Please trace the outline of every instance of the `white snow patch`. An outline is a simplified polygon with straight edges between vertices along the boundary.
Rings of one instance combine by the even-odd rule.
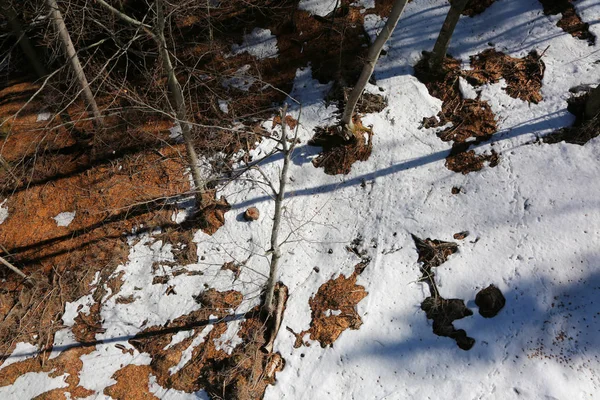
[[[334,10],[339,0],[300,0],[298,7],[301,10],[307,11],[311,14],[321,16],[325,16],[330,13]]]
[[[466,81],[463,77],[459,77],[459,89],[464,99],[476,99],[478,95],[478,94],[474,87]]]
[[[224,114],[228,114],[229,112],[228,101],[224,100],[218,100],[218,104],[220,109]]]
[[[182,143],[183,141],[182,130],[181,126],[179,122],[176,122],[174,126],[169,129],[170,133],[168,137],[174,140],[178,143]]]
[[[5,207],[5,203],[7,202],[7,199],[6,199],[0,203],[0,224],[4,223],[5,221],[8,217],[9,216],[8,207]]]
[[[253,77],[249,72],[251,66],[247,64],[242,67],[235,72],[230,78],[225,79],[222,83],[223,87],[228,88],[232,87],[243,91],[248,91],[251,86],[256,82],[256,78]]]
[[[365,10],[371,9],[375,8],[375,0],[358,0],[351,4],[351,6],[364,9]],[[365,12],[362,9],[361,12]]]
[[[61,227],[65,227],[69,226],[74,219],[76,215],[75,211],[71,212],[62,212],[53,218],[56,222],[57,226]]]
[[[170,343],[166,346],[162,350],[167,350],[172,347],[193,335],[195,331],[193,330],[186,330],[184,331],[180,331],[175,334],[172,338]]]
[[[52,116],[52,113],[48,112],[42,112],[37,115],[36,122],[41,122],[50,120]]]
[[[329,317],[332,316],[337,316],[342,314],[341,310],[333,310],[329,309],[325,311],[324,312],[325,316]]]
[[[62,375],[52,378],[49,375],[55,371],[52,371],[47,373],[37,372],[29,372],[19,376],[13,384],[8,386],[0,387],[0,399],[12,399],[19,400],[32,399],[51,390],[67,387],[66,378],[70,375],[66,373]]]
[[[245,52],[259,59],[273,58],[277,57],[278,51],[277,42],[277,38],[273,35],[269,29],[256,28],[249,34],[245,34],[243,38],[243,42],[241,45],[235,44],[232,47],[232,54],[237,55]]]
[[[227,322],[227,330],[218,338],[214,339],[215,347],[216,350],[224,350],[227,354],[231,354],[236,347],[243,342],[242,338],[238,334],[242,320],[235,320]]]
[[[0,370],[14,363],[20,362],[30,358],[32,358],[38,354],[38,346],[25,342],[20,342],[16,344],[16,345],[14,350],[10,356],[4,360],[4,364],[0,365]]]

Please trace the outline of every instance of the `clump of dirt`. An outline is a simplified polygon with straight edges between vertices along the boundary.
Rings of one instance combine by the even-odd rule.
[[[535,50],[531,52],[524,58],[515,58],[507,55],[494,49],[488,49],[480,53],[471,57],[471,71],[463,71],[463,74],[469,83],[475,86],[479,86],[489,83],[496,83],[503,77],[507,84],[506,91],[511,97],[537,104],[542,100],[541,91],[543,77],[545,70],[545,65],[541,58]]]
[[[483,289],[477,293],[475,301],[476,304],[479,308],[479,314],[486,318],[491,318],[497,315],[499,311],[503,308],[506,302],[505,298],[501,291],[494,285],[491,285],[484,289]]]
[[[497,166],[499,162],[499,155],[493,150],[488,154],[476,154],[474,150],[460,151],[462,146],[457,146],[452,148],[450,156],[447,157],[445,165],[449,170],[465,174],[483,169],[486,164],[491,167]]]
[[[497,0],[470,0],[465,7],[461,15],[472,17],[479,14],[483,12]],[[451,4],[456,0],[448,0]]]
[[[370,157],[372,150],[372,130],[363,127],[359,120],[354,124],[357,128],[357,134],[351,136],[349,140],[345,140],[342,136],[341,127],[335,126],[324,128],[316,128],[315,134],[308,144],[312,146],[319,146],[323,147],[323,151],[313,160],[313,165],[317,168],[323,167],[326,174],[334,175],[341,174],[348,174],[351,170],[352,165],[357,161],[365,161]]]
[[[574,37],[581,40],[587,40],[590,46],[594,45],[596,38],[589,30],[589,24],[583,22],[581,18],[577,13],[573,4],[573,0],[538,0],[543,4],[544,14],[549,15],[554,15],[561,14],[561,19],[558,21],[557,26]]]
[[[267,353],[261,350],[266,342],[266,329],[257,307],[244,315],[231,315],[230,310],[238,307],[242,300],[242,295],[235,291],[219,292],[211,288],[199,295],[196,299],[203,305],[201,309],[176,319],[167,325],[148,328],[129,341],[141,352],[147,352],[152,356],[151,371],[161,386],[189,392],[205,389],[212,398],[247,399],[261,399],[267,386],[275,381],[275,373],[283,368],[284,362],[280,355],[275,353]],[[227,325],[238,319],[244,319],[237,334],[243,341],[228,354],[223,348],[217,348],[216,343],[227,329]],[[190,360],[180,369],[171,374],[186,349],[193,351]],[[183,331],[192,331],[191,336],[176,344],[170,345],[175,334]],[[204,338],[195,348],[189,349],[193,341],[198,342],[200,334]]]
[[[574,94],[568,101],[568,111],[575,115],[576,119],[572,126],[562,128],[544,137],[543,142],[550,144],[565,142],[573,144],[584,145],[590,140],[600,135],[600,115],[596,115],[591,119],[586,119],[584,113],[585,105],[589,97],[589,92],[582,94]]]
[[[435,273],[432,268],[438,267],[444,263],[450,255],[458,251],[458,245],[453,242],[448,242],[437,240],[432,240],[428,238],[424,240],[412,235],[414,241],[417,248],[418,256],[418,260],[421,264],[420,268],[422,273],[420,280],[426,282],[430,291],[430,295],[421,303],[421,309],[426,312],[427,318],[433,320],[433,333],[439,336],[449,337],[455,340],[459,348],[466,350],[470,350],[476,341],[472,338],[468,337],[465,331],[461,329],[456,329],[453,325],[453,321],[474,314],[465,305],[463,300],[459,299],[445,299],[440,294],[435,281]]]
[[[341,333],[348,329],[358,330],[362,324],[362,320],[356,309],[356,305],[368,294],[362,286],[356,284],[357,277],[366,267],[366,263],[362,262],[355,266],[355,271],[347,278],[342,275],[330,280],[319,287],[318,291],[309,301],[312,320],[308,330],[296,334],[288,328],[296,337],[295,348],[305,345],[310,346],[302,340],[306,334],[310,334],[310,339],[318,341],[322,347],[330,346],[337,340]]]

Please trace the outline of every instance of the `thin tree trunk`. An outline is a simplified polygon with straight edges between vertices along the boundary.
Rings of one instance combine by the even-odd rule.
[[[25,32],[15,12],[8,2],[7,0],[0,0],[0,11],[8,21],[10,27],[17,39],[18,43],[34,70],[38,77],[44,77],[47,73],[41,62],[35,49]]]
[[[275,203],[275,207],[271,237],[271,256],[269,277],[267,282],[264,309],[270,317],[275,309],[273,302],[275,285],[278,277],[278,268],[281,255],[281,247],[279,241],[279,234],[282,212],[282,208],[287,180],[288,171],[295,142],[290,146],[287,140],[287,132],[285,118],[288,110],[285,108],[280,112],[282,130],[281,141],[283,153],[284,154],[283,165],[279,178],[279,188],[276,194]]]
[[[597,87],[590,92],[588,99],[585,105],[585,109],[584,110],[586,119],[591,119],[597,115],[600,111],[600,83]]]
[[[162,0],[156,0],[157,21],[154,32],[150,30],[150,26],[126,15],[110,5],[103,0],[96,0],[100,5],[119,18],[128,23],[137,27],[141,27],[157,44],[161,61],[167,77],[167,84],[176,118],[177,122],[180,124],[188,158],[188,165],[191,171],[196,191],[196,203],[198,210],[202,209],[204,204],[203,198],[206,188],[199,166],[199,160],[193,144],[190,124],[187,121],[187,114],[184,93],[177,79],[167,46],[164,34],[165,19]]]
[[[451,3],[450,8],[435,44],[429,60],[429,70],[432,72],[440,71],[442,63],[446,55],[450,41],[456,26],[460,18],[461,14],[469,0],[456,0]]]
[[[342,118],[342,125],[353,134],[355,129],[352,119],[356,105],[375,68],[375,66],[380,56],[383,47],[393,32],[406,5],[409,0],[397,0],[394,5],[386,23],[382,31],[380,32],[375,41],[371,46],[368,53],[366,62],[359,78],[350,95],[344,110]]]
[[[205,191],[205,183],[199,168],[199,160],[196,152],[193,143],[190,125],[187,121],[187,114],[184,95],[180,84],[177,79],[166,44],[164,33],[164,25],[165,21],[162,0],[156,0],[157,20],[157,24],[154,38],[159,48],[159,52],[168,80],[168,87],[173,100],[176,117],[182,129],[182,135],[184,140],[189,161],[189,165],[196,190],[196,198],[197,206],[199,210],[203,208],[203,200],[202,196]]]
[[[101,114],[91,90],[88,82],[63,19],[62,15],[55,0],[46,0],[47,7],[49,7],[51,19],[59,36],[62,45],[68,60],[72,68],[78,82],[85,101],[92,112],[94,118],[93,120],[95,127],[103,127]]]

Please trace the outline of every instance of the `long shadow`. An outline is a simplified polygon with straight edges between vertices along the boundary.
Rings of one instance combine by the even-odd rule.
[[[359,175],[350,179],[341,182],[331,183],[293,191],[286,195],[289,198],[313,195],[316,193],[323,193],[332,192],[341,189],[362,184],[363,182],[377,178],[394,174],[407,170],[423,166],[431,163],[443,160],[450,155],[450,148],[449,150],[441,151],[425,156],[402,162],[370,173]],[[470,148],[474,149],[503,141],[551,127],[558,127],[567,116],[559,111],[549,115],[554,117],[550,119],[546,116],[538,118],[512,128],[494,134],[490,140],[472,145]],[[297,164],[307,163],[311,159],[311,155],[321,148],[305,145],[297,148],[294,155]],[[232,204],[232,209],[237,209],[246,208],[257,203],[272,200],[271,196],[265,195],[243,201],[243,202]],[[274,154],[274,155],[260,162],[260,165],[278,161],[282,159],[282,154]]]
[[[475,346],[468,352],[459,349],[452,339],[434,336],[429,327],[431,323],[422,311],[418,311],[412,324],[422,324],[421,329],[414,329],[421,337],[411,337],[405,340],[395,341],[376,337],[364,346],[357,346],[347,356],[351,359],[377,359],[380,363],[392,365],[403,364],[412,358],[437,349],[455,349],[457,362],[464,358],[471,365],[478,356],[481,362],[495,363],[503,362],[507,355],[518,358],[536,357],[554,360],[564,364],[574,361],[586,361],[591,358],[598,358],[600,351],[600,304],[596,300],[600,294],[600,271],[595,271],[586,276],[582,276],[575,282],[554,285],[550,276],[507,282],[511,289],[505,292],[506,304],[497,316],[489,319],[480,316],[473,301],[476,293],[470,293],[465,302],[469,308],[473,308],[474,315],[458,321],[476,341]],[[592,257],[590,261],[600,268],[600,259]],[[578,265],[572,267],[577,270]]]
[[[135,335],[126,335],[91,341],[84,341],[60,346],[56,346],[44,351],[40,351],[8,354],[0,355],[0,363],[7,359],[19,357],[31,357],[45,352],[54,351],[62,352],[70,349],[88,347],[95,347],[96,345],[122,342],[126,342],[130,340],[137,340],[150,338],[175,333],[209,325],[212,325],[223,322],[225,323],[245,319],[254,315],[251,311],[250,313],[228,315],[222,318],[210,318],[203,320],[195,321],[184,325],[172,327],[149,331],[145,331]]]

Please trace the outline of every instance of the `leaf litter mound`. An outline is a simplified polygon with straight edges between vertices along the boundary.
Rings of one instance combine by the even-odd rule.
[[[600,114],[595,115],[592,119],[586,119],[584,113],[585,105],[590,95],[589,91],[582,94],[574,94],[567,100],[568,106],[568,111],[575,115],[576,119],[572,126],[562,128],[543,138],[543,142],[550,144],[564,142],[573,144],[584,145],[592,139],[600,135]]]
[[[443,127],[450,122],[451,126],[444,128],[436,134],[442,141],[453,141],[453,146],[446,160],[446,167],[450,170],[465,174],[480,170],[486,165],[493,167],[499,164],[500,157],[493,149],[490,153],[478,154],[469,147],[489,140],[497,130],[497,125],[494,114],[489,104],[478,96],[474,99],[464,98],[460,88],[460,79],[464,78],[467,82],[476,87],[505,80],[507,85],[505,89],[508,95],[526,101],[536,103],[542,100],[541,89],[545,66],[540,56],[535,51],[521,59],[508,56],[493,49],[488,49],[477,55],[471,57],[471,70],[461,70],[461,61],[448,56],[444,59],[441,71],[430,71],[428,64],[430,53],[425,51],[422,58],[415,66],[415,76],[426,85],[431,95],[442,100],[442,109],[437,115],[423,119],[422,127],[427,128]]]
[[[557,22],[557,26],[567,33],[576,38],[582,40],[587,40],[590,46],[594,45],[596,41],[596,37],[589,30],[589,24],[582,21],[581,17],[577,13],[573,4],[573,0],[539,0],[543,7],[545,15],[556,15],[561,14],[561,19]]]
[[[347,278],[341,274],[336,278],[328,281],[320,286],[316,294],[310,298],[309,303],[311,310],[311,318],[310,328],[297,334],[288,327],[287,329],[296,336],[294,348],[311,345],[303,339],[309,333],[309,338],[319,342],[322,348],[332,345],[346,329],[358,330],[362,324],[362,320],[356,309],[357,304],[368,295],[363,286],[355,284],[357,279],[367,266],[368,261],[364,260],[355,266],[354,272]]]

